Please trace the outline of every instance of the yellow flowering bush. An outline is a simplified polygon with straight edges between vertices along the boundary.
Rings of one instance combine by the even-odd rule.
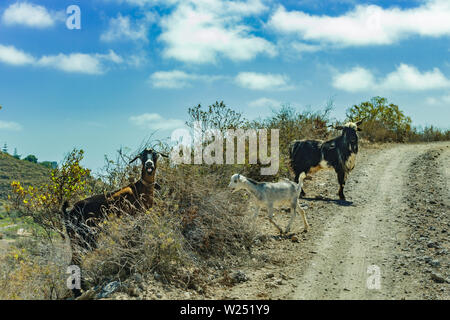
[[[62,203],[66,200],[72,201],[89,195],[92,191],[89,182],[91,180],[91,173],[89,169],[83,168],[80,164],[84,155],[84,151],[75,149],[67,155],[59,168],[52,169],[50,175],[49,183],[39,186],[25,186],[19,181],[13,181],[11,184],[12,191],[9,199],[11,204],[8,208],[8,210],[14,209],[19,215],[32,217],[33,221],[44,229],[49,237],[53,231],[63,235],[63,228],[61,222],[61,209]]]

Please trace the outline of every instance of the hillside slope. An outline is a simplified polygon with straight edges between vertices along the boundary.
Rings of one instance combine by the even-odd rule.
[[[10,155],[0,152],[0,201],[8,199],[6,198],[11,189],[10,185],[13,180],[21,181],[25,186],[30,185],[36,186],[48,181],[50,171],[51,170],[41,165],[22,160],[18,160]]]

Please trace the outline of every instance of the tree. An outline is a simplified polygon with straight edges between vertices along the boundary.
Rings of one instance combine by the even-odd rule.
[[[13,157],[19,160],[20,160],[21,156],[18,154],[17,149],[16,147],[14,150],[14,152]]]
[[[28,155],[28,156],[23,159],[23,160],[28,161],[33,163],[37,163],[38,162],[38,158],[36,156],[32,155]]]
[[[8,147],[6,141],[2,149],[2,152],[7,153],[8,153]]]
[[[213,104],[208,106],[206,110],[203,110],[201,105],[194,107],[188,109],[189,120],[185,124],[191,128],[194,128],[194,123],[199,122],[202,127],[203,132],[207,129],[219,129],[222,133],[228,129],[235,129],[244,124],[244,120],[242,114],[226,106],[222,100],[219,104],[217,101]]]
[[[347,110],[347,118],[351,121],[365,119],[363,127],[363,135],[373,141],[396,141],[400,142],[405,141],[411,131],[411,118],[404,114],[397,105],[390,103],[389,105],[387,99],[382,97],[377,96],[368,101],[355,105]]]

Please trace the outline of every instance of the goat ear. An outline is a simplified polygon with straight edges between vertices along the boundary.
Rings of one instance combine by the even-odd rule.
[[[364,131],[359,127],[358,126],[357,131]]]
[[[132,160],[128,163],[130,164],[137,160],[140,156],[139,154],[138,156],[137,156]]]

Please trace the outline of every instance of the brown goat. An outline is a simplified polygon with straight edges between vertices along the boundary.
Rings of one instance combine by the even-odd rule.
[[[169,157],[166,155],[147,148],[129,162],[130,164],[138,159],[142,162],[141,179],[119,190],[105,194],[96,195],[86,199],[77,202],[69,212],[67,212],[68,204],[67,200],[63,205],[62,210],[66,230],[69,237],[72,254],[71,265],[81,265],[81,259],[79,249],[91,250],[96,248],[96,237],[95,228],[100,222],[106,218],[107,211],[112,205],[121,208],[130,214],[134,214],[139,209],[145,210],[153,206],[154,189],[160,190],[160,186],[155,182],[156,166],[159,155]],[[72,290],[76,296],[80,295],[80,290]]]

